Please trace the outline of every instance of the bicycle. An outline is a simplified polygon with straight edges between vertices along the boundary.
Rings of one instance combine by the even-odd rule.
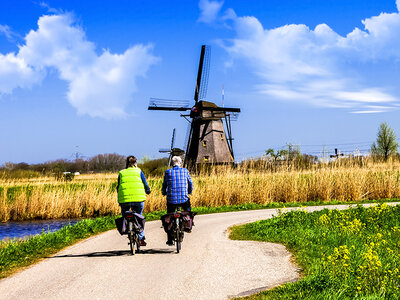
[[[184,234],[182,228],[181,211],[179,210],[175,212],[174,211],[173,216],[174,220],[173,221],[172,234],[173,232],[173,240],[176,246],[177,253],[179,253],[181,249],[181,245],[183,240]]]
[[[130,210],[125,212],[125,217],[127,221],[128,237],[129,242],[128,243],[130,246],[130,251],[131,255],[135,255],[135,243],[136,245],[136,252],[140,254],[140,249],[139,230],[135,225],[134,219],[136,218],[133,211]]]
[[[191,231],[191,226],[193,225],[189,225],[189,229],[187,224],[188,222],[192,224],[193,220],[193,219],[196,214],[195,212],[187,211],[181,211],[179,206],[176,211],[172,213],[168,214],[173,218],[172,223],[171,234],[172,232],[173,241],[175,244],[177,253],[179,253],[181,249],[184,236],[184,232],[186,232],[190,233]],[[185,218],[187,217],[191,218],[189,219]]]

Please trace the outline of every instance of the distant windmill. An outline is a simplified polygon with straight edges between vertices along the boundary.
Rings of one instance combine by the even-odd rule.
[[[173,131],[171,143],[171,145],[170,149],[160,149],[159,152],[162,153],[169,153],[168,163],[169,167],[171,164],[171,160],[173,156],[180,156],[184,154],[185,153],[184,150],[180,149],[181,148],[176,148],[174,147],[175,135],[176,130],[174,127]]]
[[[236,118],[241,108],[236,108],[218,107],[215,103],[203,100],[206,96],[208,83],[210,60],[210,47],[202,44],[198,71],[194,98],[195,102],[193,107],[190,107],[189,102],[151,98],[148,109],[153,110],[176,111],[190,111],[190,114],[180,114],[190,122],[190,129],[186,147],[185,165],[190,167],[199,164],[209,163],[218,164],[234,163],[234,157],[232,141],[231,120],[231,116]],[[224,128],[223,120],[225,120],[226,132]]]

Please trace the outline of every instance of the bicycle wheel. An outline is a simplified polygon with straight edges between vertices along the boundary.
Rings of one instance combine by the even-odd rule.
[[[130,247],[130,251],[131,255],[134,255],[135,253],[135,244],[134,233],[131,231],[129,231],[128,234],[129,243]]]
[[[179,253],[181,249],[180,233],[179,229],[177,229],[176,232],[176,245],[177,253]]]
[[[140,242],[139,237],[137,233],[135,233],[135,239],[137,251],[139,254],[140,250]]]

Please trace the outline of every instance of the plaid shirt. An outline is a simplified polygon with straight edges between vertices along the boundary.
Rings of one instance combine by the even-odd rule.
[[[189,198],[188,194],[191,194],[193,189],[193,183],[190,176],[188,171],[186,168],[182,168],[178,166],[175,166],[171,169],[166,170],[162,187],[162,194],[167,196],[167,203],[178,204],[185,203]]]

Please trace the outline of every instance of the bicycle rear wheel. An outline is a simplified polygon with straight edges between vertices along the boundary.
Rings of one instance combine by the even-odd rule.
[[[135,253],[135,240],[134,233],[131,231],[128,232],[128,236],[130,247],[130,251],[131,255],[134,255]]]
[[[177,253],[179,253],[181,249],[180,233],[179,229],[177,229],[176,232],[176,245]]]
[[[135,239],[137,252],[140,253],[140,242],[139,237],[137,233],[135,233]]]

